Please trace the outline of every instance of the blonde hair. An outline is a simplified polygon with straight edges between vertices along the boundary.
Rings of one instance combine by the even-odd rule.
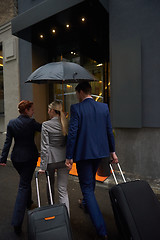
[[[62,128],[62,132],[65,137],[68,133],[68,122],[63,111],[62,110],[62,105],[61,101],[55,100],[55,101],[49,104],[48,107],[48,108],[53,110],[59,115]]]

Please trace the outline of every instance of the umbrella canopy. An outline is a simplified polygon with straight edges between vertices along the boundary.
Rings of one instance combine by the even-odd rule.
[[[38,83],[38,84],[51,82],[60,83],[73,83],[83,81],[92,81],[96,80],[94,76],[91,74],[83,67],[78,64],[70,62],[66,62],[60,61],[62,62],[53,62],[42,66],[33,72],[28,78],[26,82],[27,83]]]

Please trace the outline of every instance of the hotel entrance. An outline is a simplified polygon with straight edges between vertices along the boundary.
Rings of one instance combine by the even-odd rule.
[[[91,82],[92,90],[92,96],[95,101],[106,102],[110,106],[110,85],[109,50],[109,28],[108,13],[98,1],[93,3],[90,1],[85,1],[59,13],[35,25],[31,29],[32,52],[33,71],[42,65],[51,62],[64,61],[77,63],[87,69],[90,73],[94,75],[97,81]],[[66,84],[59,84],[51,83],[43,87],[43,92],[45,96],[41,96],[45,99],[47,105],[56,99],[62,100],[64,105],[64,110],[70,117],[70,105],[77,102],[75,91],[75,87],[78,83]],[[42,86],[38,86],[34,83],[34,88],[42,88]],[[37,89],[33,92],[37,93]]]
[[[79,0],[68,3],[62,0],[60,6],[59,4],[53,5],[52,1],[45,1],[40,4],[17,16],[12,22],[12,33],[20,38],[20,57],[21,55],[20,66],[21,76],[24,76],[20,80],[23,87],[21,90],[21,98],[26,98],[27,93],[25,93],[31,89],[24,83],[30,72],[29,68],[32,68],[32,72],[41,66],[50,62],[67,61],[77,63],[87,69],[90,73],[94,75],[97,81],[91,83],[92,87],[92,96],[96,101],[105,102],[110,106],[110,84],[109,51],[109,14],[101,1],[83,1]],[[77,102],[75,91],[76,83],[72,84],[32,84],[32,96],[35,106],[35,118],[39,121],[44,121],[48,119],[47,108],[48,104],[56,99],[61,99],[64,103],[64,110],[70,117],[70,105]],[[31,56],[28,56],[28,60],[25,65],[26,54],[24,48],[30,48],[31,45]],[[24,43],[21,39],[25,39]],[[29,90],[25,91],[27,87]]]

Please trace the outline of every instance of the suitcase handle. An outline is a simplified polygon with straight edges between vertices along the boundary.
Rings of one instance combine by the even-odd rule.
[[[118,185],[118,181],[114,172],[114,170],[111,163],[109,165],[113,176],[115,181],[116,185]],[[117,165],[121,174],[123,180],[126,184],[126,180],[123,173],[119,163],[117,163]]]
[[[39,186],[38,179],[39,171],[36,171],[35,175],[36,181],[36,187],[37,193],[38,207],[40,207],[41,206],[40,201],[40,199]],[[49,175],[48,171],[45,171],[46,176],[48,185],[50,198],[51,204],[52,206],[53,204],[53,200],[52,195],[50,182]]]

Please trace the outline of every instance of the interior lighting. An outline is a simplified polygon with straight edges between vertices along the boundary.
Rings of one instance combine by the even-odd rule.
[[[0,59],[3,59],[3,56],[0,56]]]
[[[108,87],[106,85],[105,89],[106,91]],[[108,86],[110,86],[110,82],[109,81]]]
[[[82,22],[85,22],[86,19],[83,17],[81,19]]]
[[[75,53],[71,51],[71,54],[73,54]]]
[[[42,39],[45,37],[41,34],[40,37]]]
[[[67,88],[72,88],[72,86],[68,84],[67,85],[66,84]]]
[[[96,65],[98,66],[97,67],[103,66],[103,64],[101,63]]]
[[[97,100],[101,97],[99,96],[102,96],[102,92],[101,92],[98,97],[97,97],[95,101],[99,101]]]
[[[52,29],[52,33],[56,33],[56,30],[54,29]]]
[[[66,24],[66,28],[69,28],[71,26],[68,24]]]
[[[3,67],[3,64],[0,64],[1,67]]]

